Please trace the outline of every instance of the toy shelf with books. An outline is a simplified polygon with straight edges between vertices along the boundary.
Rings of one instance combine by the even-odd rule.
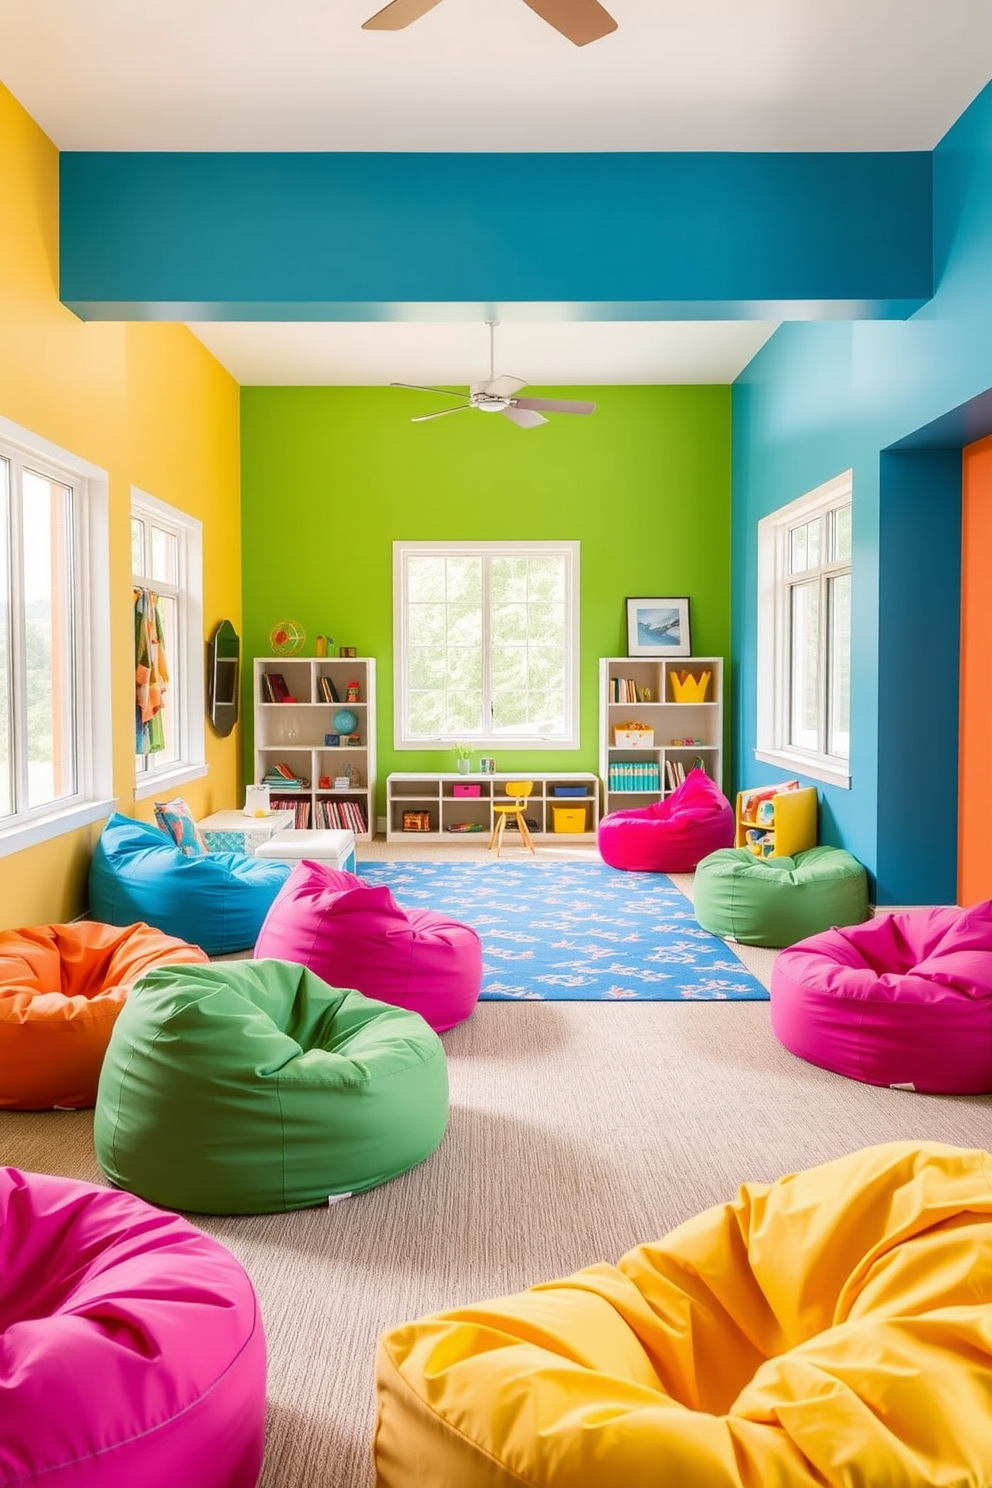
[[[719,657],[616,657],[600,659],[600,770],[603,792],[603,814],[644,805],[671,794],[695,765],[701,768],[722,787],[723,761],[723,660]]]
[[[598,819],[598,779],[590,772],[540,772],[525,770],[492,774],[394,773],[387,777],[387,840],[487,844],[495,822],[494,804],[508,802],[504,787],[509,781],[532,780],[533,788],[524,814],[532,835],[539,839],[567,834],[572,841],[595,842]]]
[[[816,845],[818,833],[817,818],[818,797],[816,787],[801,788],[797,779],[766,787],[758,787],[738,792],[736,800],[736,847],[747,847],[755,856],[763,858],[791,857]]]
[[[375,725],[375,661],[370,657],[257,657],[254,663],[253,693],[255,781],[270,786],[272,808],[294,810],[296,829],[352,829],[357,839],[371,839],[375,829],[376,730]]]

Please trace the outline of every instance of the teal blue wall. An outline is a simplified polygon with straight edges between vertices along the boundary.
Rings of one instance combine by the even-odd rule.
[[[963,443],[992,431],[992,132],[992,84],[960,118],[933,154],[937,291],[930,302],[904,323],[791,324],[780,329],[739,378],[733,392],[733,619],[735,751],[739,769],[757,784],[781,775],[753,760],[756,726],[756,525],[760,518],[847,468],[854,471],[852,724],[851,791],[822,786],[824,838],[844,844],[870,867],[877,903],[955,902],[956,890],[956,765],[960,542],[960,450]],[[925,800],[927,817],[911,832],[906,823]],[[853,217],[846,229],[856,235],[860,224]]]
[[[554,306],[561,318],[606,320],[905,315],[928,299],[933,287],[932,182],[928,153],[797,152],[309,154],[64,152],[60,157],[60,296],[82,318],[285,320],[492,318],[520,321]],[[842,229],[851,214],[859,221],[856,235]]]

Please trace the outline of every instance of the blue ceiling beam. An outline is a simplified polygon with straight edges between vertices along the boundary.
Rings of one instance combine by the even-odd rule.
[[[63,152],[60,157],[60,297],[83,319],[323,320],[532,318],[547,315],[573,319],[904,318],[933,296],[932,156],[928,153],[321,154]]]

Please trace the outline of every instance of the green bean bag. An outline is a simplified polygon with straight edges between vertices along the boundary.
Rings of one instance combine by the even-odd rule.
[[[720,849],[705,857],[696,868],[693,889],[694,913],[699,924],[711,933],[746,944],[782,948],[833,927],[860,923],[868,918],[867,874],[862,864],[844,849],[818,845],[790,857],[760,859],[745,848]]]
[[[448,1107],[447,1061],[439,1037],[419,1014],[371,999],[356,991],[331,988],[307,968],[278,959],[161,968],[136,982],[114,1026],[97,1089],[94,1137],[98,1160],[110,1182],[164,1207],[216,1214],[270,1213],[318,1205],[329,1199],[373,1187],[411,1168],[436,1149],[445,1131]]]

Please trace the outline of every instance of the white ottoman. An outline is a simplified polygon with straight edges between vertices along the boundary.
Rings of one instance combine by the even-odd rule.
[[[259,844],[255,850],[255,857],[264,859],[295,862],[304,860],[319,861],[341,870],[355,872],[356,861],[354,832],[346,829],[321,829],[317,830],[294,830],[282,832]]]

